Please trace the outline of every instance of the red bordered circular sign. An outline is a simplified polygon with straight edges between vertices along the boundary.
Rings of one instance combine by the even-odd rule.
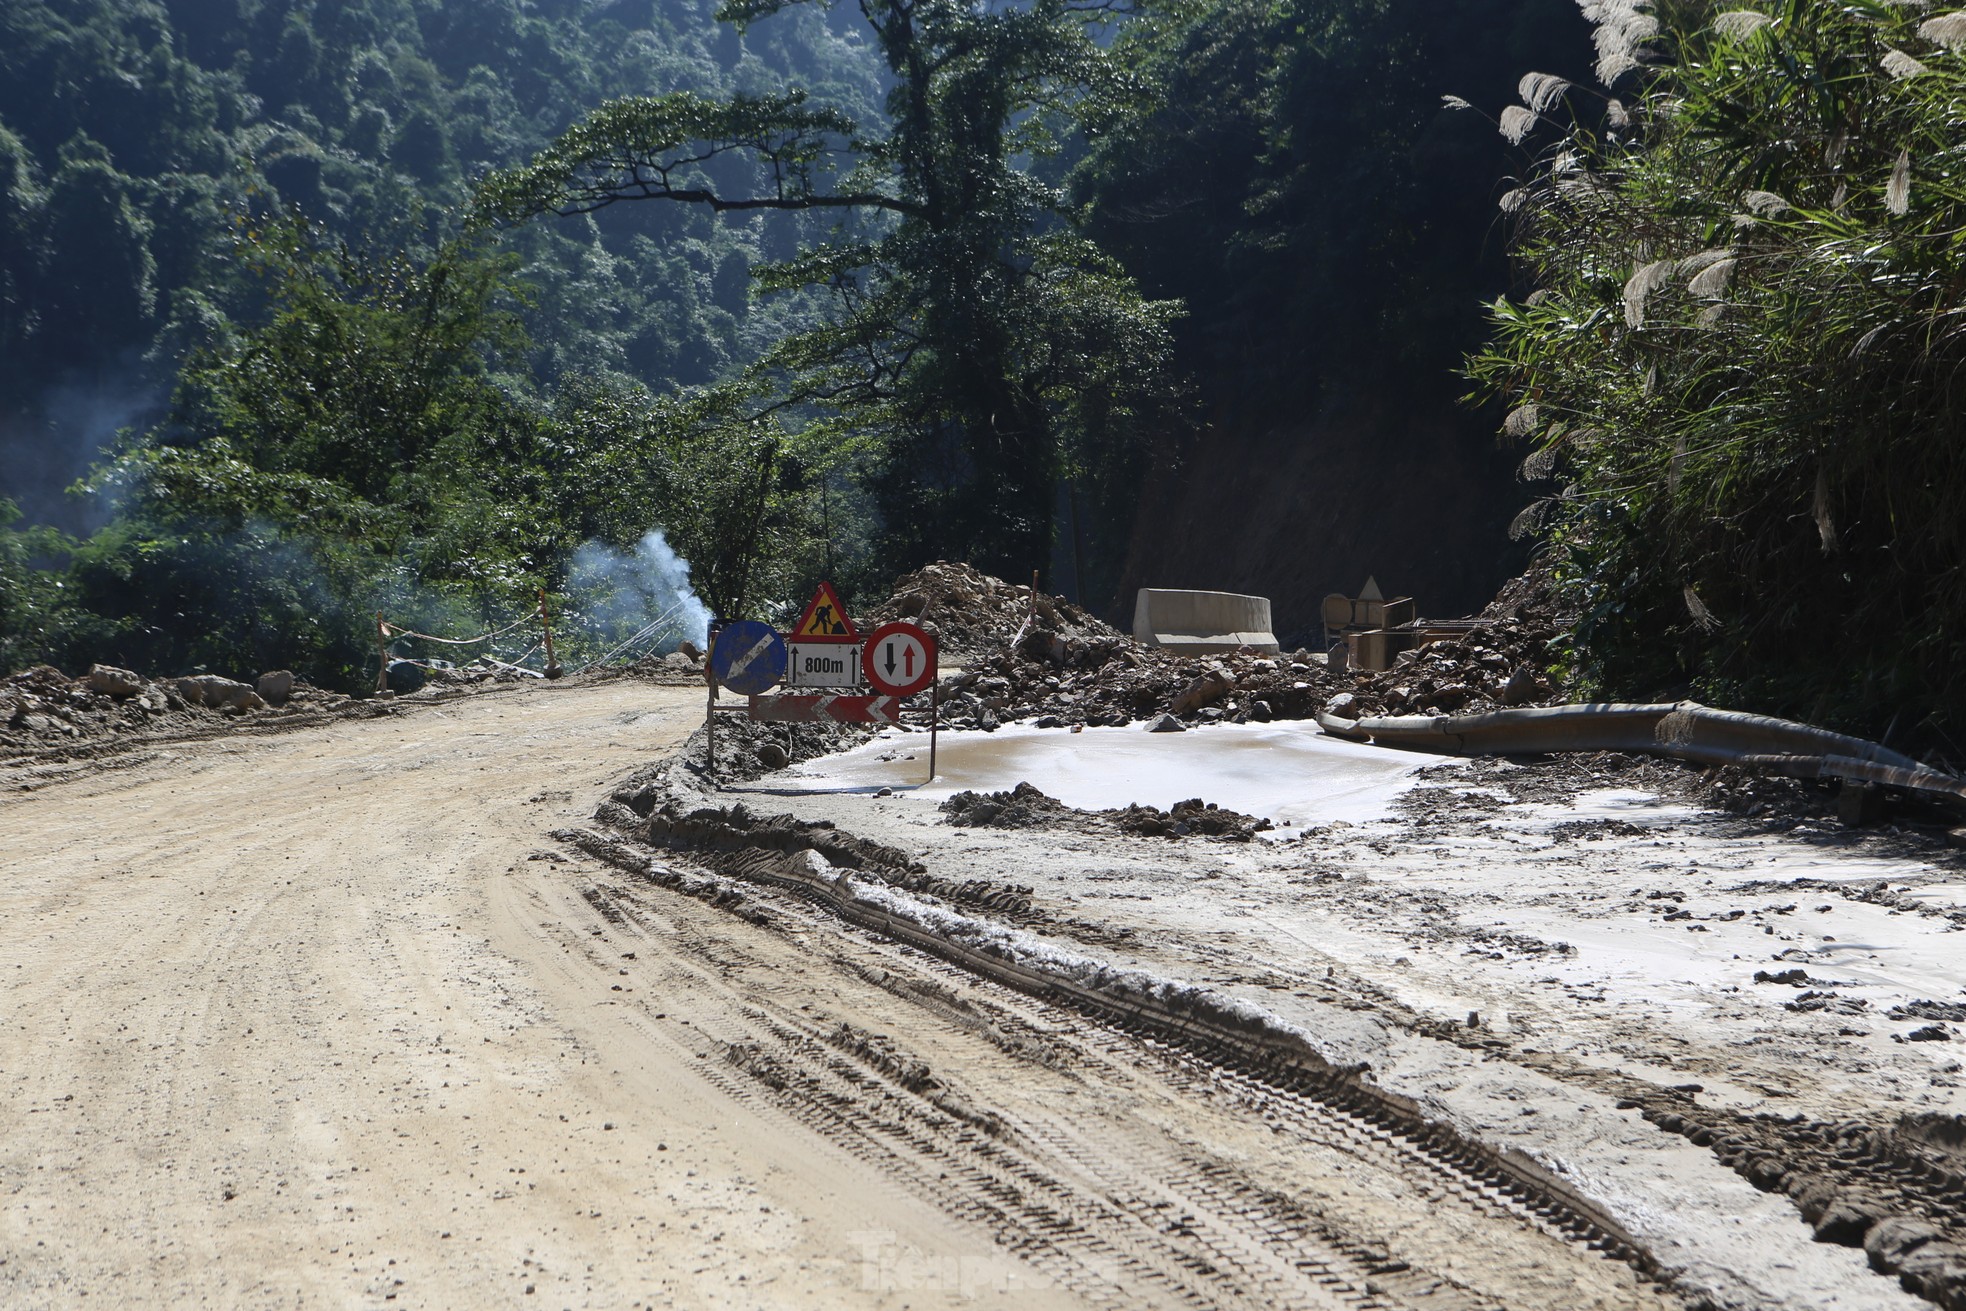
[[[937,668],[937,648],[934,638],[917,625],[903,621],[885,624],[874,630],[864,646],[862,668],[864,676],[874,689],[886,695],[900,697],[910,696],[926,688],[935,679]]]

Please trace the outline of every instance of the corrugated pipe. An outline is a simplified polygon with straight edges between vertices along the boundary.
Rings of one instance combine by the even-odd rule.
[[[1510,754],[1610,750],[1663,755],[1711,766],[1742,764],[1805,778],[1832,778],[1922,793],[1966,809],[1966,779],[1929,767],[1874,742],[1786,720],[1712,708],[1690,701],[1665,704],[1606,703],[1506,710],[1462,715],[1379,717],[1354,720],[1319,714],[1320,729],[1335,736],[1387,746],[1461,755]]]

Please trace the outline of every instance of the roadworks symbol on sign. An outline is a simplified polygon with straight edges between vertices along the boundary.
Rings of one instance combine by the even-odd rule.
[[[859,635],[830,583],[822,581],[795,628],[786,638],[792,642],[818,641],[859,642]]]

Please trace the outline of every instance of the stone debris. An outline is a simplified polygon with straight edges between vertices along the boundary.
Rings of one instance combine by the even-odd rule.
[[[903,578],[867,621],[910,618],[939,633],[945,666],[963,666],[943,678],[938,691],[944,725],[988,729],[1030,719],[1039,727],[1118,727],[1144,721],[1157,732],[1211,722],[1239,723],[1312,718],[1322,711],[1347,718],[1464,712],[1561,701],[1558,691],[1541,671],[1557,629],[1552,617],[1525,601],[1504,613],[1485,614],[1466,631],[1400,654],[1392,669],[1378,673],[1330,667],[1325,656],[1304,650],[1274,656],[1251,648],[1221,656],[1187,657],[1141,644],[1068,603],[957,565],[937,564]],[[910,704],[910,722],[927,723],[926,697]]]
[[[1048,658],[1055,649],[1062,658],[1064,643],[1130,638],[1065,599],[1034,592],[1030,586],[1008,583],[965,564],[937,561],[898,579],[892,595],[864,618],[864,628],[901,619],[916,622],[937,638],[944,664],[967,664],[1008,651],[1015,642],[1028,658]]]
[[[41,665],[0,678],[0,754],[83,749],[144,733],[194,733],[228,719],[337,709],[351,704],[351,699],[310,686],[281,671],[287,680],[286,695],[277,702],[245,683],[209,674],[154,680],[120,667],[96,664],[84,675],[72,677],[52,666]]]
[[[114,698],[126,698],[138,695],[144,690],[144,681],[130,671],[112,666],[95,664],[90,667],[87,677],[88,685],[95,691]]]
[[[179,696],[189,704],[236,713],[266,708],[266,702],[248,685],[216,675],[206,674],[177,679],[176,689]]]

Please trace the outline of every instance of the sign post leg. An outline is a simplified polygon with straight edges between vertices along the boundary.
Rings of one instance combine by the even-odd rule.
[[[715,712],[718,689],[717,679],[714,670],[708,668],[706,663],[706,681],[708,689],[706,712],[706,774],[713,788],[717,786],[714,772],[715,766]]]
[[[931,737],[928,782],[933,782],[936,775],[936,755],[939,726],[939,680],[931,686]]]
[[[387,670],[389,661],[388,650],[388,637],[382,612],[377,610],[375,617],[378,635],[379,666],[375,690],[379,692],[387,689]]]

